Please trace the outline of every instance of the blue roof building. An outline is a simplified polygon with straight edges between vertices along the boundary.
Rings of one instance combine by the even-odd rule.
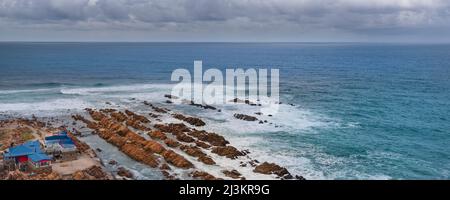
[[[39,141],[35,140],[36,141],[30,141],[23,144],[12,147],[6,150],[3,154],[4,159],[10,161],[15,161],[13,162],[20,165],[27,164],[31,164],[32,167],[37,168],[46,167],[50,166],[51,162],[51,158],[41,150],[41,147]]]
[[[59,150],[64,151],[72,151],[76,150],[76,148],[75,144],[71,138],[67,135],[67,132],[63,131],[59,133],[51,136],[45,137],[45,144],[47,149]]]
[[[24,143],[24,144],[9,148],[4,154],[4,157],[12,157],[25,156],[34,154],[39,153],[43,153],[40,147],[40,145],[39,141],[35,140],[36,141],[31,141]]]

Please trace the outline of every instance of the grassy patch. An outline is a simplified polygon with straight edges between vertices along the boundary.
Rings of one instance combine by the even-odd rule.
[[[26,141],[31,140],[35,138],[31,132],[25,132],[21,134],[21,140]]]
[[[0,141],[6,139],[7,138],[7,134],[6,131],[2,130],[0,130]]]
[[[0,130],[0,151],[1,151],[5,150],[7,141],[8,139],[8,135],[6,131],[4,130]]]

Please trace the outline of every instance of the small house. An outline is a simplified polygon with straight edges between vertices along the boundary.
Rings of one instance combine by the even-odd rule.
[[[40,171],[51,171],[51,158],[41,150],[40,142],[36,140],[37,141],[30,141],[23,144],[12,147],[6,150],[3,154],[4,161],[10,165],[14,165],[13,168],[17,168],[22,171],[26,171],[30,170],[39,172]]]
[[[50,154],[51,154],[55,157],[54,158],[66,161],[71,160],[75,160],[77,157],[78,152],[76,147],[73,141],[67,134],[67,132],[63,131],[62,132],[55,134],[51,136],[45,137],[45,151]]]

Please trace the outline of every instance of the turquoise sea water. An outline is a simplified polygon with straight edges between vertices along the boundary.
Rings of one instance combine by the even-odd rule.
[[[281,163],[289,169],[311,179],[450,179],[450,45],[376,44],[343,43],[130,43],[0,43],[0,117],[59,114],[67,109],[80,110],[86,107],[101,105],[106,100],[126,105],[126,99],[132,97],[142,100],[163,100],[162,95],[169,90],[170,76],[175,68],[193,69],[193,60],[203,60],[203,68],[258,67],[280,69],[280,90],[282,102],[293,103],[295,108],[282,107],[280,114],[268,119],[281,126],[276,128],[264,125],[258,126],[234,120],[224,112],[222,116],[213,116],[186,108],[184,112],[205,117],[213,124],[210,128],[222,132],[240,147],[250,149],[255,157]]]

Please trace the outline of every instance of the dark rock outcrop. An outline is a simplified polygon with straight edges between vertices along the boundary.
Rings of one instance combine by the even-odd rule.
[[[213,165],[217,163],[213,160],[213,159],[208,156],[202,156],[198,158],[198,162],[199,161],[203,163],[209,165]]]
[[[293,177],[286,168],[280,166],[274,163],[271,163],[265,162],[261,164],[257,166],[256,166],[253,172],[257,173],[266,174],[274,174],[283,179],[292,179]]]
[[[199,118],[191,117],[187,117],[183,115],[179,114],[173,114],[172,116],[177,119],[184,121],[192,125],[197,126],[202,126],[206,125],[206,123],[200,119]]]
[[[259,120],[255,117],[243,114],[234,114],[234,117],[241,120],[250,121],[256,121]]]
[[[173,95],[167,94],[166,94],[163,96],[169,99],[178,99],[179,97]]]
[[[128,170],[123,167],[119,167],[117,173],[120,176],[125,177],[131,179],[133,178],[133,174]]]
[[[224,170],[221,172],[225,175],[234,179],[238,179],[241,178],[241,174],[236,170]]]
[[[168,137],[165,134],[158,130],[154,130],[156,131],[152,131],[148,132],[148,135],[153,139],[165,140]]]
[[[171,123],[166,125],[162,124],[156,124],[154,127],[164,132],[175,134],[180,133],[187,132],[191,131],[190,130],[187,126],[182,123]]]
[[[192,136],[202,141],[207,142],[212,145],[215,146],[224,146],[230,143],[223,137],[215,133],[205,132],[207,131],[192,130],[194,131],[188,132],[188,135]]]
[[[223,146],[212,147],[212,153],[219,154],[217,155],[224,156],[231,159],[235,159],[239,156],[243,156],[246,155],[242,152],[236,149],[236,148],[232,146],[228,146],[222,147]]]
[[[160,108],[156,106],[155,106],[152,104],[146,101],[144,101],[144,104],[151,107],[155,112],[162,113],[167,113],[169,110],[165,108]]]
[[[160,154],[166,150],[162,145],[157,142],[153,141],[147,141],[147,143],[143,148],[148,151],[155,153]]]
[[[124,122],[127,118],[127,117],[124,113],[120,112],[115,112],[110,114],[112,118],[113,118],[117,121],[120,122]]]
[[[180,146],[180,143],[178,141],[168,138],[164,140],[164,143],[168,146],[173,148],[176,147]]]
[[[132,117],[134,121],[138,121],[142,123],[149,123],[150,121],[144,116],[140,115],[128,110],[125,110],[125,112],[127,115]]]
[[[183,145],[179,147],[181,148],[180,149],[184,151],[187,154],[194,157],[199,157],[206,156],[206,155],[203,151],[202,152],[200,148],[193,146]]]
[[[195,144],[199,147],[206,149],[208,149],[212,146],[210,145],[200,141],[196,141]]]
[[[114,165],[118,164],[117,161],[113,160],[111,160],[107,163],[110,165]]]
[[[163,152],[162,155],[167,162],[177,167],[185,169],[193,168],[194,166],[193,164],[180,155],[171,150],[166,150],[168,151]]]
[[[196,178],[204,180],[218,180],[217,178],[210,174],[206,172],[200,171],[195,171],[190,174],[193,178]]]
[[[195,139],[193,139],[193,138],[189,136],[184,133],[179,133],[175,135],[177,140],[188,143],[190,143],[195,141]]]

